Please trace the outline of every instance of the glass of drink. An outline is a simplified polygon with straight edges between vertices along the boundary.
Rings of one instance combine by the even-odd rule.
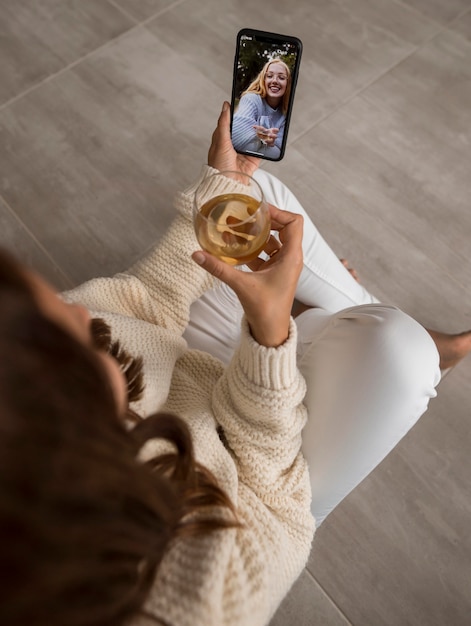
[[[257,134],[258,137],[261,141],[263,145],[267,145],[268,129],[272,128],[272,124],[271,117],[269,116],[260,116],[259,121],[259,126],[261,126],[266,129],[267,129],[265,132],[261,131]]]
[[[194,201],[194,223],[197,239],[203,249],[232,265],[241,265],[256,259],[269,240],[271,221],[267,204],[260,186],[252,177],[244,173],[224,171],[216,173],[204,179],[196,191]],[[224,191],[228,185],[228,178],[234,181],[231,192]]]

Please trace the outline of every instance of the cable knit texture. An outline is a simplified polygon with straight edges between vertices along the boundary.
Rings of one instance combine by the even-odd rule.
[[[242,323],[240,344],[228,368],[207,353],[187,349],[182,333],[188,321],[190,304],[214,283],[214,279],[191,260],[191,253],[198,248],[191,221],[192,199],[197,183],[175,198],[178,215],[164,238],[147,256],[128,271],[109,278],[94,279],[63,295],[65,300],[84,303],[95,316],[101,316],[111,325],[114,339],[119,339],[127,350],[143,357],[146,388],[144,398],[132,407],[144,416],[162,410],[173,412],[185,419],[192,433],[197,460],[211,470],[236,507],[243,528],[218,531],[202,538],[185,539],[174,545],[163,560],[145,609],[171,626],[257,626],[267,624],[306,563],[314,531],[314,521],[310,512],[310,487],[306,463],[301,453],[301,431],[307,418],[303,402],[305,383],[296,366],[296,325],[291,321],[289,339],[279,348],[266,348],[254,342],[245,318]],[[149,455],[161,451],[161,443],[149,442],[142,454]],[[147,618],[137,617],[133,626],[149,625]],[[216,171],[206,166],[200,176],[207,176]],[[228,179],[226,191],[232,190],[234,183]]]

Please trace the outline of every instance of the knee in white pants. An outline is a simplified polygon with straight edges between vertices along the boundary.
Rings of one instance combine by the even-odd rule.
[[[299,358],[299,366],[308,383],[305,401],[309,416],[308,422],[303,432],[303,451],[309,464],[313,496],[312,510],[319,523],[387,455],[426,410],[429,399],[435,395],[435,387],[440,377],[438,352],[433,341],[425,329],[407,315],[394,307],[378,304],[348,308],[332,316],[312,313],[301,322],[304,345]],[[307,341],[309,325],[313,331],[311,341]]]
[[[372,379],[378,383],[382,378],[390,388],[403,389],[409,387],[437,385],[439,378],[439,357],[437,349],[431,337],[423,327],[411,317],[395,307],[382,304],[368,304],[348,308],[331,315],[318,309],[309,310],[298,318],[298,336],[300,340],[299,361],[301,371],[315,368],[318,374],[321,369],[321,375],[335,380],[337,386],[341,381],[342,374],[349,381]]]
[[[439,359],[438,351],[432,339],[425,329],[416,321],[404,312],[394,307],[380,304],[372,304],[353,308],[342,311],[337,315],[344,320],[352,317],[356,323],[357,330],[362,336],[362,358],[371,358],[376,367],[382,368],[391,388],[396,388],[399,393],[409,396],[418,393],[422,396],[424,389],[434,388],[440,380]]]

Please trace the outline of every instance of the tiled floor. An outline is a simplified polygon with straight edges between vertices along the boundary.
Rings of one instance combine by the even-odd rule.
[[[305,45],[288,152],[283,162],[266,166],[294,189],[339,256],[350,258],[367,286],[382,299],[397,304],[427,326],[453,331],[471,327],[471,0],[451,0],[187,0],[0,0],[0,242],[10,247],[62,289],[92,276],[122,269],[142,254],[161,234],[172,217],[172,195],[195,177],[204,159],[221,102],[230,95],[233,49],[236,32],[245,25],[299,36]],[[271,626],[468,626],[471,621],[471,366],[470,357],[445,378],[427,414],[380,467],[336,509],[319,530],[308,566],[275,618]]]

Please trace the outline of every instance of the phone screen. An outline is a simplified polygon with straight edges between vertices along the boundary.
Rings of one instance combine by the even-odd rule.
[[[284,156],[302,49],[302,42],[295,37],[247,29],[243,29],[238,33],[234,69],[231,108],[231,138],[235,150],[240,153],[260,157],[267,160],[280,161]]]

